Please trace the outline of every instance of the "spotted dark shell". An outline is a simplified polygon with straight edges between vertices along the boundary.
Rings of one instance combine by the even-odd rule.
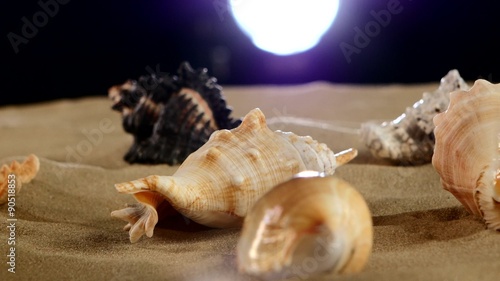
[[[134,142],[124,158],[128,163],[145,163],[154,164],[165,163],[173,165],[183,162],[187,156],[203,145],[214,131],[220,129],[231,129],[236,127],[241,123],[241,119],[234,119],[230,117],[232,109],[228,107],[222,93],[222,89],[216,82],[215,77],[209,77],[205,68],[193,70],[189,63],[183,62],[178,70],[178,75],[149,75],[141,76],[138,81],[130,80],[121,85],[114,86],[109,89],[109,96],[113,103],[112,109],[122,112],[124,130],[134,136]]]

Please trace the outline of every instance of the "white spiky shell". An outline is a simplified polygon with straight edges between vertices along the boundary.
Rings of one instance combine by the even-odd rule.
[[[353,273],[361,271],[365,265],[371,252],[373,241],[373,226],[370,212],[366,202],[360,193],[347,182],[333,176],[324,177],[313,171],[301,172],[298,176],[275,187],[258,200],[245,218],[242,232],[237,247],[237,255],[238,267],[241,272],[269,279],[279,279],[288,277],[299,272],[307,272],[308,276],[326,271],[341,273]]]
[[[492,84],[485,80],[478,79],[469,91],[458,91],[451,93],[451,101],[447,111],[434,117],[436,144],[432,163],[440,175],[443,188],[453,194],[467,209],[471,213],[484,219],[489,228],[500,230],[500,180],[499,176],[500,166],[499,140],[500,128],[500,84]]]
[[[405,112],[393,121],[380,124],[371,122],[363,123],[361,127],[361,137],[363,141],[375,157],[387,159],[402,165],[410,165],[425,164],[430,162],[432,157],[434,146],[434,137],[433,133],[434,127],[432,120],[435,115],[446,110],[449,104],[449,93],[456,90],[466,90],[470,88],[461,77],[457,70],[450,70],[446,76],[441,79],[439,88],[432,92],[424,92],[422,99],[414,103],[413,106],[407,108]]]
[[[129,222],[125,229],[130,229],[130,240],[135,243],[143,234],[151,237],[158,218],[157,209],[161,209],[161,205],[167,203],[183,215],[200,224],[212,227],[232,227],[241,225],[244,216],[257,199],[274,186],[290,178],[300,171],[313,169],[329,174],[333,174],[338,163],[334,154],[325,144],[319,143],[308,136],[304,137],[279,131],[273,132],[267,127],[265,117],[259,109],[254,109],[247,114],[239,127],[231,130],[220,130],[213,133],[208,142],[189,156],[172,176],[154,176],[114,185],[119,192],[133,194],[139,203],[128,208],[113,212],[112,216],[118,217]],[[346,162],[356,156],[356,150],[349,150],[348,154],[342,154],[342,162]]]

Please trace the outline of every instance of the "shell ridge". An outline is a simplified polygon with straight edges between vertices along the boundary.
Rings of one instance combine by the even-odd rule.
[[[298,136],[293,133],[289,132],[276,131],[275,134],[276,134],[291,144],[298,153],[301,159],[305,169],[319,171],[324,171],[327,175],[331,175],[334,173],[336,165],[336,161],[334,153],[324,144],[312,139],[310,136]]]
[[[441,178],[441,182],[444,189],[452,193],[466,208],[469,212],[484,219],[489,228],[500,230],[500,208],[494,199],[495,182],[498,172],[500,120],[500,84],[492,84],[485,80],[478,79],[470,90],[464,91],[455,91],[450,94],[450,104],[448,109],[434,118],[436,143],[432,163]]]

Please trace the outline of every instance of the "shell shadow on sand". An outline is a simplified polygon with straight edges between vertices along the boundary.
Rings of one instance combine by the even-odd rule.
[[[393,215],[377,216],[373,218],[375,229],[375,240],[377,240],[377,236],[384,236],[384,241],[379,240],[376,244],[378,249],[391,248],[401,246],[406,246],[412,244],[419,244],[431,241],[446,241],[456,239],[467,239],[467,237],[473,238],[477,233],[485,231],[480,220],[470,214],[461,206],[419,211],[402,213]]]

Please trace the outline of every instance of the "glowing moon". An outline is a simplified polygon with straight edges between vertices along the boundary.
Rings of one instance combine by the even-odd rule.
[[[339,5],[339,0],[230,0],[230,5],[232,14],[239,26],[252,40],[255,46],[265,51],[280,55],[290,55],[306,51],[315,46],[334,21]]]

